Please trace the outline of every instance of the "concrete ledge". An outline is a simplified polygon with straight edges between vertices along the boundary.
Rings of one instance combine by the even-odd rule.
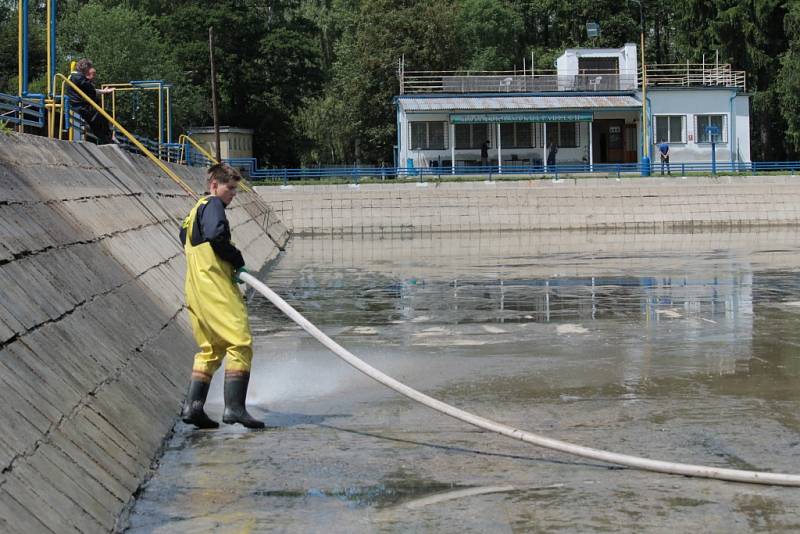
[[[0,136],[0,341],[0,505],[0,532],[86,532],[109,531],[149,470],[154,455],[174,422],[188,382],[195,345],[188,327],[183,298],[184,258],[177,236],[178,224],[193,206],[193,198],[144,158],[128,155],[115,146],[99,147],[15,134]],[[257,195],[241,193],[229,210],[232,232],[249,265],[255,269],[277,254],[288,238],[288,230]],[[205,190],[204,170],[171,166],[195,192]]]

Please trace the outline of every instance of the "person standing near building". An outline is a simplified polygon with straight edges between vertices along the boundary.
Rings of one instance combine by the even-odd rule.
[[[664,176],[664,168],[666,163],[666,165],[668,175],[671,175],[669,158],[669,151],[670,153],[669,144],[664,139],[659,145],[659,152],[661,164],[661,175]]]
[[[225,370],[223,422],[227,424],[239,423],[254,430],[264,428],[264,423],[252,417],[245,408],[252,358],[252,339],[246,307],[237,285],[239,273],[246,272],[244,260],[241,253],[231,242],[230,227],[224,211],[235,197],[241,176],[237,170],[225,164],[216,164],[209,168],[208,183],[210,194],[200,199],[183,222],[180,233],[186,257],[187,268],[185,285],[186,301],[193,333],[200,350],[195,356],[189,389],[182,413],[182,421],[202,429],[216,428],[220,425],[205,414],[204,407],[212,377],[226,357]]]
[[[97,138],[99,144],[108,144],[113,142],[108,120],[104,117],[90,104],[74,90],[72,86],[67,83],[67,95],[70,107],[74,111],[83,119]],[[88,97],[99,104],[98,93],[111,93],[111,89],[96,90],[93,81],[96,71],[91,61],[87,58],[83,58],[77,61],[75,69],[69,76],[69,80],[74,84]]]
[[[488,159],[489,141],[485,140],[481,146],[481,166],[486,168],[489,164]]]
[[[556,156],[558,151],[558,147],[555,141],[551,141],[549,146],[547,158],[547,167],[556,166]]]

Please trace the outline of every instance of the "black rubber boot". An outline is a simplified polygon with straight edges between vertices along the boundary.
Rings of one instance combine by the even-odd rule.
[[[190,384],[189,389],[182,413],[182,420],[184,423],[191,424],[201,429],[210,429],[219,427],[219,423],[209,418],[204,410],[204,406],[209,389],[210,383],[193,379]]]
[[[223,414],[223,422],[227,424],[234,424],[239,423],[247,428],[254,429],[264,429],[265,423],[252,417],[247,411],[245,407],[246,398],[250,375],[248,372],[226,372],[224,390],[225,408]]]

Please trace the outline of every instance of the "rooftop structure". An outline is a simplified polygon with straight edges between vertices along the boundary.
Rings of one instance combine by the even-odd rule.
[[[398,75],[400,83],[400,94],[441,93],[516,93],[608,91],[635,91],[642,86],[642,71],[638,64],[635,45],[630,43],[618,49],[567,49],[556,61],[556,70],[537,70],[525,67],[521,70],[503,71],[407,71],[402,59],[399,64]],[[734,71],[730,64],[708,63],[695,64],[687,62],[683,64],[646,64],[647,87],[724,87],[745,90],[745,71]]]

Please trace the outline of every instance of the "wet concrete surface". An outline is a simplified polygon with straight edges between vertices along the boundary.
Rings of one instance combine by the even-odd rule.
[[[285,254],[265,277],[268,284],[342,345],[397,379],[456,406],[517,427],[578,444],[657,459],[745,469],[800,473],[800,234],[792,229],[750,233],[650,234],[523,233],[467,234],[385,238],[337,237],[293,238]],[[144,489],[128,520],[128,532],[731,532],[791,532],[800,530],[800,488],[765,487],[656,474],[615,467],[542,449],[473,428],[413,403],[358,374],[297,328],[259,296],[252,296],[249,305],[257,347],[249,404],[273,429],[259,433],[224,425],[219,431],[198,431],[179,423],[156,472]],[[217,419],[221,412],[221,376],[216,377],[207,411]]]

